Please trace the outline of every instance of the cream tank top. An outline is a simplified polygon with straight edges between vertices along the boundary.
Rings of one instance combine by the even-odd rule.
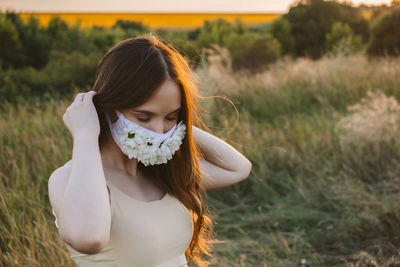
[[[64,243],[69,251],[74,262],[80,267],[164,267],[178,267],[187,266],[187,261],[185,256],[185,252],[190,243],[193,232],[193,224],[191,215],[188,209],[176,198],[168,193],[160,200],[151,201],[149,202],[137,200],[119,190],[111,181],[105,180],[109,189],[111,204],[111,224],[110,241],[98,254],[84,254],[77,251],[66,243]],[[56,214],[52,208],[55,219],[55,224],[58,229]]]

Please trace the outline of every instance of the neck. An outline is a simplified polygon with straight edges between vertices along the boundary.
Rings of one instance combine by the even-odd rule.
[[[138,162],[136,158],[129,159],[121,150],[115,142],[111,135],[108,131],[100,147],[100,151],[103,167],[114,169],[127,173],[134,178],[138,176],[138,167],[137,169]]]

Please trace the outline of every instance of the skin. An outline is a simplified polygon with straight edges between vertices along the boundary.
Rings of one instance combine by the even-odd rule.
[[[111,222],[111,215],[109,194],[105,180],[109,180],[125,193],[138,200],[145,201],[161,200],[165,194],[141,174],[137,168],[137,158],[130,159],[122,153],[109,132],[102,147],[98,147],[98,136],[100,132],[98,117],[92,101],[95,91],[77,94],[74,101],[67,109],[63,117],[63,121],[73,136],[72,164],[67,164],[55,170],[51,175],[48,182],[49,198],[57,217],[60,237],[72,247],[82,253],[93,254],[100,252],[109,241]],[[199,159],[202,176],[202,181],[207,191],[235,184],[247,178],[252,167],[251,162],[235,149],[224,141],[209,133],[193,126],[193,134],[196,143],[204,155],[204,159]],[[126,118],[146,128],[159,133],[166,133],[177,121],[178,112],[170,113],[181,106],[181,95],[176,81],[166,80],[146,103],[136,108],[125,110],[120,110]],[[155,113],[151,115],[139,112],[137,110],[146,110]]]

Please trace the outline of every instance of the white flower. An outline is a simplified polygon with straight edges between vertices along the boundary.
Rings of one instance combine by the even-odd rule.
[[[114,139],[124,153],[130,158],[136,158],[146,166],[150,165],[167,163],[168,160],[172,159],[173,154],[179,149],[186,132],[186,127],[182,120],[177,125],[175,130],[170,137],[163,141],[152,135],[145,133],[134,124],[131,124],[118,133],[118,136]]]

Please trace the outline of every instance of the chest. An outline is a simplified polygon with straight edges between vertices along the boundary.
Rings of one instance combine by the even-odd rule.
[[[117,171],[110,169],[105,168],[104,173],[106,180],[114,184],[118,189],[120,191],[126,195],[134,199],[145,202],[149,202],[162,199],[165,194],[166,193],[150,181],[151,179],[144,177],[140,176],[136,177],[129,176],[128,174]]]
[[[193,232],[193,223],[191,215],[189,211],[178,199],[171,195],[167,194],[160,200],[148,202],[142,202],[131,198],[120,191],[112,184],[108,181],[108,186],[110,191],[111,201],[112,222],[110,242],[116,247],[118,247],[117,253],[122,253],[118,257],[131,261],[159,259],[167,259],[174,255],[179,255],[185,252],[191,241]],[[147,266],[145,262],[141,263],[137,262],[138,266]],[[153,256],[149,258],[149,252]],[[147,258],[142,256],[147,254]]]

